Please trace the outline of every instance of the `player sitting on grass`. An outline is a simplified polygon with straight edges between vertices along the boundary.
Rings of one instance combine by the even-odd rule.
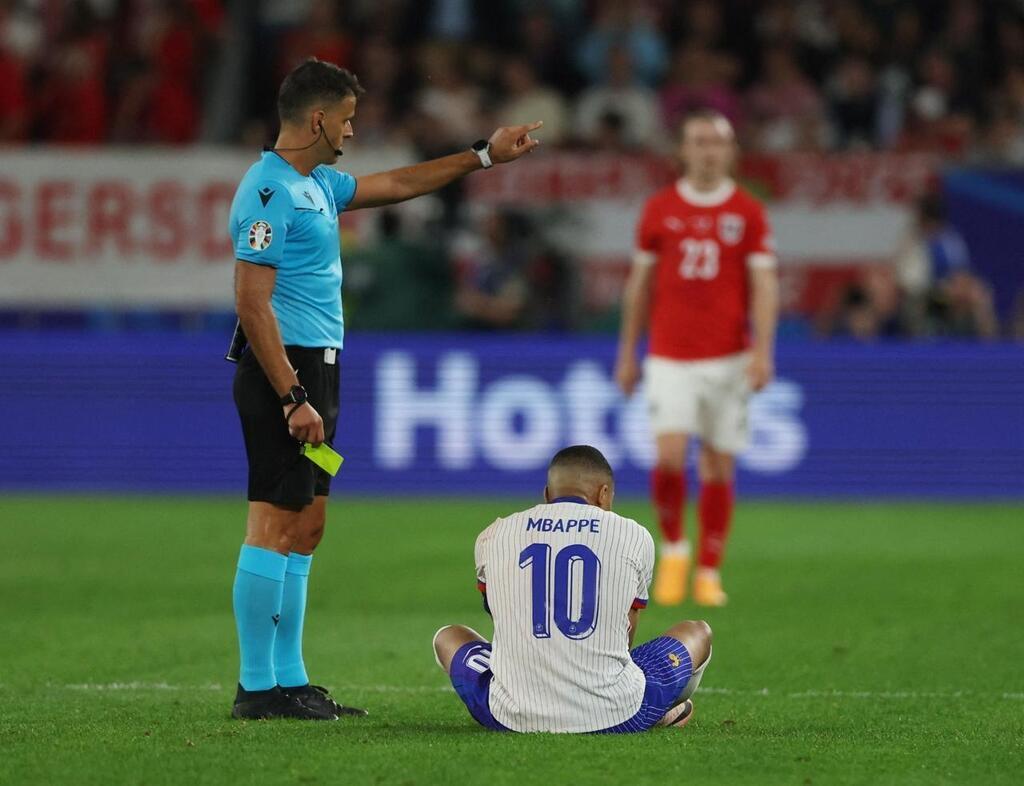
[[[639,610],[645,607],[654,566],[654,539],[639,523],[611,512],[614,490],[613,471],[602,454],[591,446],[572,446],[556,453],[549,466],[543,504],[495,521],[476,539],[475,556],[478,585],[494,624],[493,643],[466,626],[452,625],[439,630],[433,640],[435,656],[474,719],[488,729],[525,732],[636,732],[659,726],[683,726],[693,714],[692,696],[711,656],[711,630],[703,620],[677,623],[658,638],[631,650]]]

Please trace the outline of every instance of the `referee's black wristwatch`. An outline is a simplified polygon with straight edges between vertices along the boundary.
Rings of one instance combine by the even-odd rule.
[[[305,403],[308,398],[306,390],[301,385],[295,385],[290,388],[288,393],[280,398],[280,403],[282,407],[288,406],[293,404],[297,407]]]
[[[490,144],[487,140],[481,139],[472,144],[470,149],[478,156],[484,169],[490,168],[494,165],[490,156]]]

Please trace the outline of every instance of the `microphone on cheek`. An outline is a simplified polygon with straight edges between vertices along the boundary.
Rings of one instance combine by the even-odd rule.
[[[321,132],[321,134],[334,153],[338,156],[343,156],[343,150],[334,146],[329,137],[328,137],[321,121],[319,124]]]

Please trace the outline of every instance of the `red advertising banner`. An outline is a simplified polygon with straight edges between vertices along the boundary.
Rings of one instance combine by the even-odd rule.
[[[231,308],[232,249],[227,233],[228,212],[236,184],[255,158],[249,151],[198,149],[186,150],[132,149],[96,151],[47,149],[0,151],[0,306],[146,305],[194,308]],[[833,276],[858,266],[886,262],[893,254],[908,223],[908,202],[930,184],[938,163],[929,155],[860,154],[844,156],[793,155],[744,159],[739,171],[742,182],[767,201],[786,280],[801,285],[823,268]],[[471,176],[466,183],[471,205],[477,209],[510,203],[541,218],[551,237],[582,265],[588,301],[597,308],[615,300],[630,259],[636,219],[646,197],[678,176],[673,161],[659,157],[577,153],[547,153]],[[394,151],[359,150],[357,165],[363,172],[395,165]],[[358,229],[361,213],[345,219],[346,230]]]

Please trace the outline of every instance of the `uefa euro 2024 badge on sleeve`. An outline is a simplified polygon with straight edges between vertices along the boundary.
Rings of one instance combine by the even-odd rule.
[[[260,220],[253,223],[249,230],[248,237],[248,241],[251,248],[256,251],[264,251],[271,245],[273,233],[271,227],[268,222]]]

